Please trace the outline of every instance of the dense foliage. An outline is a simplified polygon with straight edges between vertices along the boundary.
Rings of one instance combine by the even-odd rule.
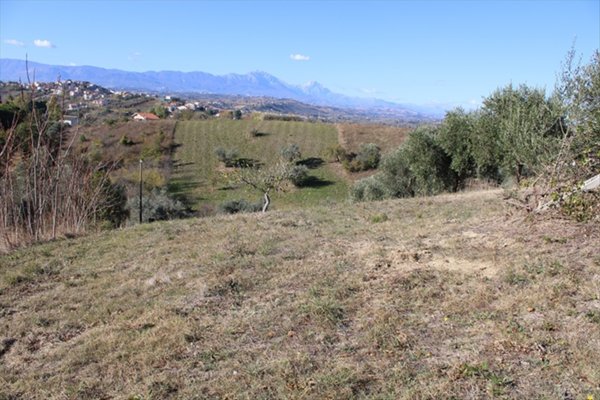
[[[419,195],[429,195],[445,191],[458,191],[472,178],[497,184],[512,181],[519,185],[545,185],[541,192],[545,194],[570,191],[584,180],[600,171],[600,57],[597,51],[589,65],[573,67],[571,54],[559,83],[551,96],[547,96],[543,90],[522,85],[515,88],[512,84],[497,90],[485,99],[481,108],[470,112],[459,109],[448,112],[441,124],[415,129],[400,148],[384,157],[376,175],[357,182],[350,192],[353,200],[368,200]]]
[[[332,148],[330,154],[339,159],[340,157],[344,168],[350,172],[357,172],[371,170],[377,168],[381,159],[381,149],[374,143],[362,144],[357,153],[347,152],[342,148]]]
[[[171,196],[164,187],[153,189],[142,197],[142,222],[150,222],[175,219],[188,217],[191,214],[188,208],[180,201]],[[130,222],[134,223],[139,221],[139,197],[130,197],[127,204],[131,214]]]

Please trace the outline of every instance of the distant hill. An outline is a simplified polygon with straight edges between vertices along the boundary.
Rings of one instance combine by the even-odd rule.
[[[305,85],[293,85],[285,83],[276,77],[265,72],[253,72],[246,74],[213,75],[205,72],[154,71],[140,72],[132,72],[114,69],[108,69],[91,66],[63,66],[43,64],[29,61],[30,78],[39,81],[56,81],[58,77],[65,79],[88,81],[113,89],[140,90],[158,93],[195,93],[252,96],[263,96],[296,100],[314,105],[339,107],[366,110],[378,113],[382,112],[395,114],[400,118],[415,120],[420,118],[428,119],[435,115],[435,111],[412,106],[398,104],[377,99],[357,98],[334,93],[317,82],[311,82]],[[0,59],[0,81],[27,81],[27,74],[24,60],[8,59]]]

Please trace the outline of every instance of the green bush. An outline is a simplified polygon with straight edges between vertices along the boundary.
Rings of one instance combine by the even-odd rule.
[[[381,150],[377,145],[372,143],[362,144],[360,149],[356,156],[355,160],[360,164],[363,170],[375,169],[378,167],[381,157]]]
[[[346,153],[344,150],[343,154],[340,149],[332,149],[336,158],[340,159],[345,169],[351,172],[357,172],[375,169],[378,167],[381,157],[381,152],[379,147],[376,144],[370,143],[368,144],[362,144],[358,153]]]
[[[413,185],[415,195],[433,195],[448,190],[455,191],[457,187],[457,176],[450,166],[452,160],[439,145],[437,141],[438,128],[432,127],[421,127],[412,132],[403,146],[403,157],[406,159],[401,161],[407,165],[414,180]]]
[[[296,144],[291,144],[281,149],[280,153],[283,158],[288,162],[292,162],[301,158],[301,152],[299,146]]]
[[[165,188],[160,189],[156,188],[149,193],[143,195],[142,202],[142,222],[149,222],[185,218],[191,215],[190,210],[180,201],[169,195]],[[137,223],[139,219],[139,198],[136,196],[129,198],[127,203],[130,211],[130,222]]]
[[[390,197],[389,192],[385,185],[381,181],[378,176],[372,176],[361,180],[360,180],[353,185],[350,190],[350,197],[352,201],[373,201],[385,199]]]
[[[164,106],[160,105],[157,105],[151,109],[150,112],[162,119],[166,118],[168,115],[168,111]]]
[[[309,169],[304,165],[296,165],[291,168],[289,175],[289,179],[295,187],[301,187],[305,185],[310,179],[309,174]]]
[[[238,157],[239,157],[239,153],[234,149],[225,149],[221,147],[217,147],[215,150],[215,154],[218,160],[223,163],[227,167],[232,167],[236,166]]]
[[[415,179],[410,168],[410,164],[407,157],[405,148],[401,147],[395,151],[387,155],[381,160],[380,172],[375,176],[385,188],[390,197],[396,197],[400,198],[407,197],[411,197],[415,195]]]
[[[351,154],[348,158],[342,160],[342,164],[345,169],[350,172],[360,172],[361,170],[361,165],[357,162],[354,161],[355,154]]]
[[[437,128],[426,127],[415,130],[402,146],[382,160],[379,167],[379,172],[371,177],[358,181],[351,190],[351,199],[355,201],[366,201],[397,197],[411,197],[415,195],[431,195],[447,190],[455,190],[457,182],[456,173],[449,168],[451,160],[436,141]]]
[[[459,108],[447,113],[441,126],[437,137],[437,141],[440,146],[451,158],[450,168],[454,171],[462,182],[469,177],[476,177],[476,164],[473,153],[474,145],[474,140],[478,128],[477,124],[479,116],[475,113],[466,113],[463,109]]]
[[[348,155],[346,151],[341,145],[338,144],[327,147],[325,150],[325,157],[332,162],[342,162],[348,158]]]
[[[482,110],[482,119],[487,121],[486,128],[493,133],[496,142],[499,146],[499,156],[500,165],[505,175],[515,177],[518,183],[523,178],[537,175],[559,150],[560,142],[562,135],[559,128],[560,111],[557,103],[546,98],[544,90],[521,85],[517,89],[509,85],[504,88],[497,90],[484,100]]]
[[[162,153],[162,148],[159,141],[154,143],[144,143],[140,153],[140,157],[144,160],[151,160],[160,158]]]

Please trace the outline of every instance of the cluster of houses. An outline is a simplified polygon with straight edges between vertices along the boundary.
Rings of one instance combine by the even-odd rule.
[[[212,103],[204,104],[198,101],[190,101],[186,102],[181,100],[178,98],[168,95],[163,97],[163,101],[165,104],[165,108],[171,113],[175,113],[178,111],[184,111],[188,110],[195,111],[207,112],[213,115],[219,112],[220,107],[217,107],[217,105]]]
[[[69,80],[64,81],[50,82],[34,82],[33,85],[37,91],[44,95],[53,95],[64,99],[67,111],[76,111],[90,107],[102,107],[108,105],[114,92],[92,83],[88,82]]]
[[[14,87],[19,87],[26,90],[33,89],[40,98],[55,96],[64,100],[65,108],[66,111],[74,112],[89,108],[108,106],[113,99],[127,99],[138,95],[130,92],[110,90],[96,84],[84,81],[69,80],[50,82],[43,82],[35,81],[28,87],[25,85],[15,82],[3,83],[6,85],[11,85]]]
[[[39,99],[55,97],[64,104],[64,123],[73,126],[79,124],[79,117],[89,109],[107,107],[119,107],[119,100],[127,100],[139,97],[148,97],[159,98],[150,94],[111,90],[90,82],[67,79],[63,81],[59,80],[55,82],[35,82],[30,86],[15,82],[0,82],[2,86],[10,89],[1,91],[7,93],[23,90],[35,90]],[[234,119],[240,118],[242,114],[250,111],[237,108],[233,111],[230,104],[224,104],[218,100],[192,101],[179,98],[174,96],[167,95],[161,98],[161,104],[170,117],[174,117],[183,112],[202,112],[214,117],[227,116],[231,115]],[[151,112],[137,112],[130,117],[136,121],[147,121],[160,120],[159,116]]]
[[[13,92],[23,90],[35,90],[37,97],[41,99],[47,99],[54,96],[64,104],[64,108],[65,114],[62,122],[71,126],[77,125],[79,121],[80,112],[88,109],[106,107],[116,100],[130,99],[141,95],[125,91],[118,91],[107,89],[103,87],[89,82],[72,80],[68,80],[52,82],[43,82],[35,81],[31,85],[27,85],[17,82],[1,82],[3,92]],[[146,120],[159,119],[157,116],[149,113],[141,113],[141,117],[136,115],[134,119]]]
[[[211,115],[218,116],[220,109],[217,104],[209,103],[202,103],[198,101],[184,101],[178,98],[168,95],[163,97],[163,105],[166,111],[172,116],[177,115],[178,112],[189,111],[194,111],[205,112]],[[160,119],[157,115],[149,112],[140,112],[133,114],[132,119],[138,121],[151,121]]]

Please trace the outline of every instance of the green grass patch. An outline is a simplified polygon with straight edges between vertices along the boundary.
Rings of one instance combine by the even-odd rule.
[[[175,169],[170,185],[172,192],[189,198],[194,208],[198,209],[205,205],[217,205],[226,201],[244,199],[251,201],[261,200],[261,194],[245,186],[232,182],[230,177],[232,170],[223,166],[219,161],[214,150],[218,148],[237,151],[239,158],[266,164],[273,163],[279,158],[281,149],[292,144],[297,144],[301,152],[301,161],[309,165],[311,178],[307,185],[301,188],[290,188],[284,192],[273,194],[273,209],[294,208],[300,206],[324,204],[346,200],[348,183],[334,172],[322,153],[327,148],[337,143],[337,133],[334,125],[307,122],[227,120],[215,119],[204,121],[187,121],[178,123],[175,135],[175,141],[178,145],[175,156]],[[255,130],[260,134],[250,135]]]

